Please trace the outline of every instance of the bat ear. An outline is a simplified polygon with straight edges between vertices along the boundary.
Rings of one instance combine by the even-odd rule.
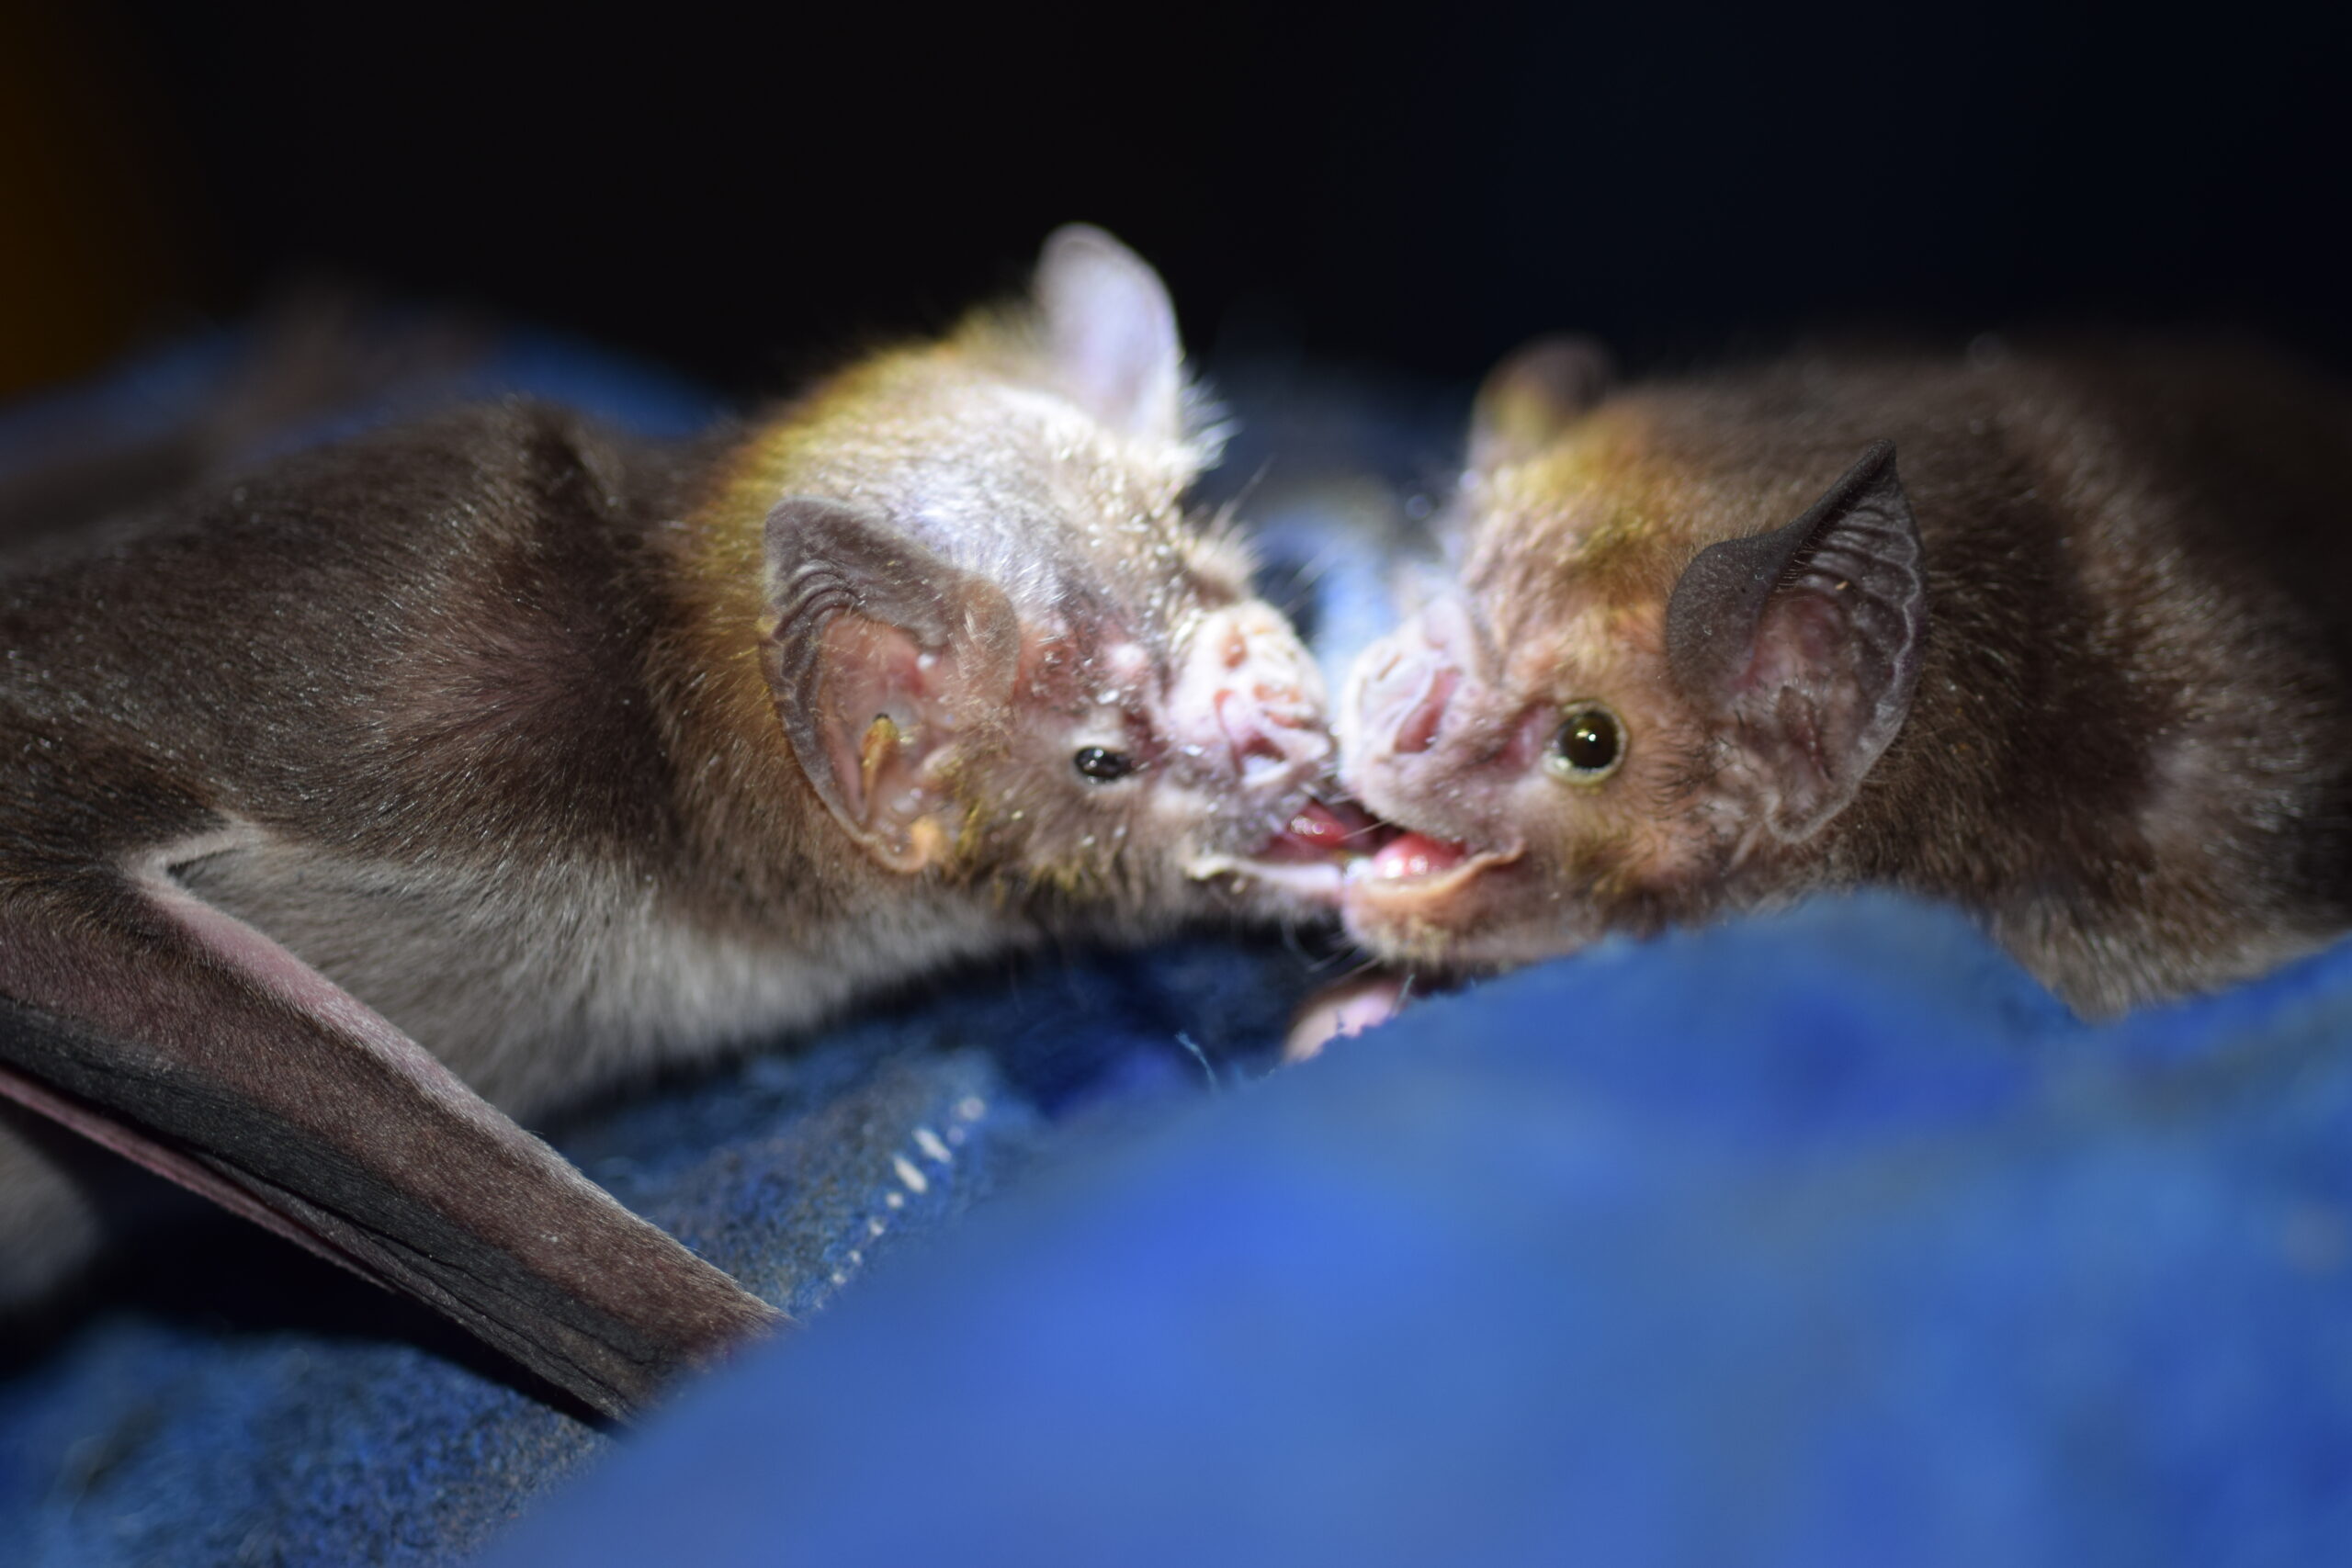
[[[1612,357],[1600,343],[1583,336],[1557,335],[1536,339],[1510,355],[1485,378],[1474,404],[1469,453],[1471,466],[1482,468],[1521,460],[1535,454],[1601,400],[1616,378]]]
[[[1070,224],[1055,231],[1046,243],[1034,277],[1033,295],[1043,328],[1045,346],[1056,385],[1103,424],[1125,434],[1177,441],[1184,434],[1182,352],[1172,303],[1158,274],[1136,254],[1100,229]]]
[[[1769,534],[1718,543],[1700,552],[1679,579],[1667,606],[1666,640],[1669,673],[1679,692],[1703,712],[1724,721],[1761,767],[1767,822],[1783,840],[1801,840],[1817,830],[1848,804],[1907,715],[1918,674],[1926,618],[1925,578],[1917,524],[1896,473],[1894,445],[1881,441],[1799,519]]]
[[[1009,700],[1019,661],[1018,615],[1002,591],[906,537],[876,513],[824,498],[796,495],[778,503],[765,522],[767,591],[776,621],[763,650],[763,665],[785,731],[807,776],[840,824],[883,864],[898,872],[917,873],[944,853],[951,837],[938,818],[953,803],[945,776],[960,748],[966,750]]]

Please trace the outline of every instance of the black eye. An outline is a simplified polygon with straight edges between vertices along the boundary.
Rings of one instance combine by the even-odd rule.
[[[1129,754],[1102,748],[1090,746],[1077,750],[1072,762],[1080,774],[1092,781],[1105,783],[1118,781],[1136,772],[1138,764]]]
[[[1614,772],[1624,755],[1624,736],[1622,723],[1612,710],[1599,702],[1582,702],[1570,705],[1546,755],[1546,764],[1555,775],[1577,784],[1595,784]]]

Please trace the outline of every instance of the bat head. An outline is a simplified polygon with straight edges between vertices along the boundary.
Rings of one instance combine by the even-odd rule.
[[[1334,761],[1318,674],[1289,626],[1250,591],[1250,561],[1236,539],[1186,512],[1184,492],[1216,451],[1201,399],[1186,380],[1172,308],[1157,275],[1107,234],[1069,227],[1047,242],[1026,301],[976,317],[952,338],[854,367],[795,411],[758,480],[771,496],[762,544],[768,614],[763,657],[776,711],[801,769],[842,831],[892,873],[991,883],[1043,910],[1085,919],[1238,904],[1272,912],[1336,898],[1340,875],[1329,818],[1310,802]]]
[[[1887,443],[1804,479],[1819,498],[1788,516],[1789,472],[1816,468],[1808,454],[1760,462],[1747,444],[1704,452],[1678,448],[1638,399],[1606,400],[1589,358],[1546,344],[1506,363],[1481,395],[1458,522],[1464,545],[1458,586],[1361,656],[1340,707],[1343,784],[1372,810],[1407,830],[1351,870],[1342,908],[1357,940],[1394,959],[1443,967],[1496,965],[1569,951],[1611,930],[1642,931],[1702,914],[1736,894],[1798,891],[1907,715],[1919,668],[1927,610],[1920,539]]]

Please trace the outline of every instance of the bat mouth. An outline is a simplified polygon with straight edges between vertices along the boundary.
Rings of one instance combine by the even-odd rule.
[[[1265,885],[1316,904],[1336,906],[1343,896],[1352,865],[1373,852],[1389,829],[1349,800],[1309,798],[1283,827],[1246,855],[1211,854],[1193,862],[1189,873],[1196,881],[1226,877]]]
[[[1378,904],[1419,904],[1444,899],[1493,869],[1514,863],[1523,852],[1521,847],[1482,851],[1462,841],[1446,840],[1415,830],[1393,829],[1374,852],[1351,863],[1347,877],[1349,897]]]

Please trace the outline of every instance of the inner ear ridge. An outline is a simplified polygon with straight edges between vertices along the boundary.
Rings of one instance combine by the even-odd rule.
[[[1877,443],[1800,517],[1777,530],[1713,545],[1695,557],[1669,597],[1666,625],[1668,674],[1689,699],[1735,727],[1765,766],[1770,784],[1764,814],[1773,834],[1788,843],[1808,839],[1846,807],[1906,719],[1922,663],[1927,613],[1924,547],[1894,468],[1892,443]],[[1837,643],[1808,655],[1784,640],[1796,632],[1786,618],[1825,611],[1835,617]],[[1747,690],[1739,683],[1769,637],[1801,660],[1781,669],[1772,690]]]
[[[1848,514],[1794,570],[1804,579],[1804,590],[1838,599],[1852,637],[1848,667],[1864,707],[1840,758],[1820,772],[1825,789],[1809,798],[1784,799],[1773,815],[1774,831],[1788,842],[1811,837],[1849,805],[1906,719],[1922,663],[1926,612],[1924,550],[1908,502],[1892,470],[1892,446],[1872,453],[1873,492],[1857,498],[1851,486],[1838,487],[1852,501]]]
[[[1914,523],[1883,516],[1876,503],[1859,508],[1833,528],[1826,528],[1792,567],[1792,574],[1833,581],[1840,578],[1869,589],[1874,595],[1899,598],[1917,588],[1919,579],[1920,547]]]
[[[850,800],[842,790],[820,716],[817,674],[823,625],[833,617],[829,615],[813,626],[803,618],[799,634],[791,636],[782,624],[762,649],[762,667],[768,682],[772,704],[802,773],[824,806],[847,829],[862,822],[866,802]]]
[[[829,624],[839,615],[861,611],[861,597],[855,587],[837,571],[828,570],[823,563],[808,563],[778,585],[770,604],[775,619],[766,640],[792,664],[802,668],[814,658],[813,649]]]
[[[1917,641],[1920,627],[1917,607],[1923,599],[1923,578],[1917,567],[1917,536],[1888,528],[1896,547],[1882,554],[1844,547],[1840,539],[1814,553],[1781,589],[1812,592],[1842,604],[1847,619],[1866,642],[1891,662],[1899,662],[1903,647]]]
[[[1907,706],[1917,671],[1925,616],[1924,550],[1906,500],[1889,468],[1885,488],[1857,506],[1819,541],[1799,570],[1843,599],[1852,595],[1845,613],[1858,633],[1890,666],[1888,690],[1875,694],[1875,706],[1896,709],[1891,720],[1883,712],[1866,729],[1872,734],[1883,728],[1890,734]],[[1851,586],[1844,591],[1834,586],[1841,581]]]

